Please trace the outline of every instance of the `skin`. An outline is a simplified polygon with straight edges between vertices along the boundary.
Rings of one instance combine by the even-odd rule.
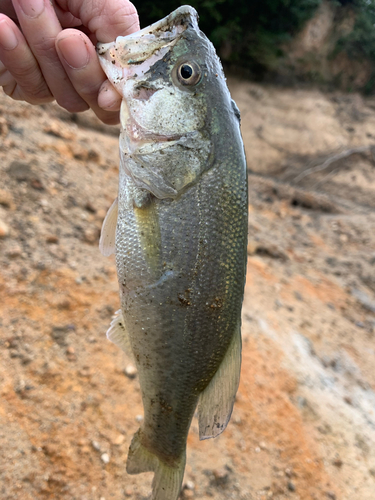
[[[91,108],[102,122],[109,124],[118,124],[121,98],[108,81],[98,62],[95,47],[97,41],[110,42],[120,35],[124,36],[139,30],[139,21],[135,6],[126,0],[54,0],[51,5],[50,0],[0,0],[0,85],[8,96],[34,104],[40,104],[56,100],[59,105],[71,112],[79,112]]]

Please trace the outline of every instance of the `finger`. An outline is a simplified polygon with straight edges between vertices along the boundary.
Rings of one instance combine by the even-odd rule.
[[[110,80],[106,80],[102,85],[99,90],[98,101],[98,105],[105,110],[116,111],[120,110],[121,102],[122,99],[120,95],[109,81]]]
[[[22,31],[34,56],[37,61],[46,82],[52,94],[60,105],[69,111],[74,112],[78,112],[87,109],[87,105],[83,99],[78,95],[70,81],[58,57],[55,46],[55,38],[61,30],[61,26],[58,20],[52,5],[48,0],[13,0],[13,4],[19,20]]]
[[[55,0],[63,10],[71,12],[75,17],[81,19],[84,26],[88,27],[91,32],[95,34],[98,41],[105,42],[111,42],[118,36],[124,36],[139,30],[140,28],[137,12],[133,4],[126,0],[113,0],[106,2],[100,2],[96,0]]]
[[[113,124],[118,123],[119,119],[118,107],[106,110],[101,109],[98,104],[98,93],[106,77],[100,66],[95,48],[88,37],[84,34],[74,29],[66,29],[57,36],[56,43],[57,52],[63,65],[65,70],[77,93],[92,109],[101,121],[108,124]]]
[[[66,12],[62,10],[58,4],[54,1],[53,2],[54,8],[58,18],[60,22],[63,27],[72,27],[79,26],[82,24],[80,20],[74,17],[70,12]],[[1,13],[12,19],[17,25],[18,19],[11,0],[0,0],[0,9]]]
[[[14,80],[13,85],[10,85],[9,74],[7,77],[6,87],[3,86],[6,93],[12,97],[18,99],[22,99],[32,104],[38,104],[51,101],[52,96],[40,70],[40,69],[23,36],[16,25],[10,19],[0,14],[0,61],[1,59],[4,74],[4,67]]]

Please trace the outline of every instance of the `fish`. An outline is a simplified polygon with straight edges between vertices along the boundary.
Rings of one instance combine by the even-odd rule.
[[[199,29],[197,12],[191,6],[182,6],[163,19],[137,32],[97,46],[100,63],[109,80],[122,96],[120,115],[120,159],[118,195],[104,219],[99,246],[104,256],[115,255],[121,306],[112,321],[106,336],[132,357],[137,367],[144,411],[144,418],[129,447],[126,469],[129,474],[153,471],[152,500],[176,500],[181,490],[186,460],[187,437],[193,417],[197,410],[200,440],[216,437],[226,428],[231,415],[240,378],[241,356],[241,310],[245,285],[248,217],[248,195],[246,161],[240,129],[240,113],[228,90],[221,63],[211,42]]]

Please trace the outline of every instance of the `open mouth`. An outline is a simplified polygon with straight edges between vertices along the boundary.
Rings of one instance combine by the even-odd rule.
[[[116,86],[121,86],[123,81],[133,77],[142,77],[148,70],[152,64],[161,59],[178,40],[183,32],[190,26],[194,26],[198,30],[198,14],[191,6],[182,6],[163,19],[135,33],[123,37],[119,36],[114,42],[104,44],[100,43],[97,44],[97,51],[102,68],[111,82]]]
[[[114,42],[104,44],[100,43],[97,44],[97,51],[101,59],[106,59],[123,67],[126,65],[136,65],[140,64],[152,56],[155,52],[168,44],[172,43],[178,39],[180,34],[187,29],[187,27],[193,25],[197,27],[198,15],[194,8],[187,6],[182,6],[164,18],[149,26],[135,33],[123,37],[119,36]]]

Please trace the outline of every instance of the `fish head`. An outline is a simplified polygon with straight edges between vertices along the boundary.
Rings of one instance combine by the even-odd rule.
[[[197,12],[191,6],[182,6],[163,19],[136,33],[123,37],[119,37],[112,43],[98,44],[97,49],[101,65],[108,78],[123,97],[120,114],[122,133],[120,139],[120,149],[124,167],[138,185],[147,189],[160,198],[176,197],[181,190],[197,180],[212,162],[215,120],[212,120],[212,112],[223,94],[229,100],[221,65],[212,44],[199,29]]]

